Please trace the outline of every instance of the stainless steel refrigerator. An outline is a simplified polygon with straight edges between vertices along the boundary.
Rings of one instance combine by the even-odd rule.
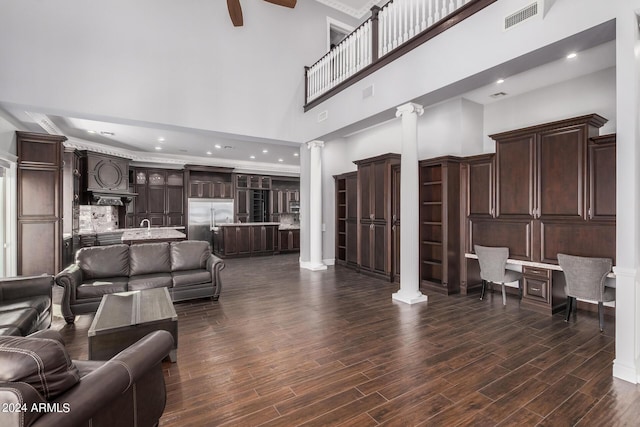
[[[188,219],[187,226],[188,238],[191,240],[203,240],[212,243],[212,229],[217,225],[223,223],[232,223],[234,219],[234,209],[233,200],[225,199],[210,199],[190,198],[188,201]]]

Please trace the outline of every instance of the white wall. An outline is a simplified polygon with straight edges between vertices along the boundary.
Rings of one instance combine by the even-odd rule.
[[[616,71],[614,67],[585,76],[517,96],[492,103],[485,106],[484,117],[484,151],[489,152],[495,151],[495,144],[488,135],[501,132],[572,117],[596,113],[609,120],[600,130],[602,135],[616,132]]]

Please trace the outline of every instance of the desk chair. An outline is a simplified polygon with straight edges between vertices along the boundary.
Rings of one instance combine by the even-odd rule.
[[[494,283],[501,284],[502,290],[503,305],[506,305],[506,296],[505,283],[518,281],[518,286],[520,293],[520,297],[522,297],[522,289],[520,281],[522,274],[515,271],[506,269],[506,265],[509,254],[509,249],[505,247],[487,247],[474,245],[474,249],[479,261],[480,269],[480,274],[482,281],[482,287],[480,300],[483,300],[487,283]]]
[[[612,260],[605,258],[596,258],[582,257],[563,254],[558,254],[558,262],[564,273],[566,281],[567,308],[565,321],[569,322],[569,317],[574,306],[578,306],[575,302],[576,298],[598,302],[599,328],[603,332],[604,314],[603,302],[615,301],[615,288],[605,287],[605,280],[612,267]]]

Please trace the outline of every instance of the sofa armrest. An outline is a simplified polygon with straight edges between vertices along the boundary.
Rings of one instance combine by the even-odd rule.
[[[144,381],[148,379],[147,375],[157,370],[157,376],[162,380],[163,376],[161,365],[162,359],[167,356],[173,344],[173,339],[170,333],[162,330],[149,334],[101,365],[101,366],[81,378],[80,382],[65,393],[53,399],[63,410],[45,414],[37,421],[44,426],[55,425],[56,427],[86,425],[90,418],[105,416],[104,412],[112,403],[122,398],[124,393],[140,380]],[[164,406],[164,398],[165,394],[164,383],[160,381],[163,386],[162,390],[156,389],[154,393],[162,394],[162,410]],[[69,409],[65,413],[63,404]]]
[[[0,279],[0,301],[5,301],[32,297],[37,296],[52,296],[53,279],[53,275],[41,275],[39,276],[29,276],[13,277]]]
[[[173,347],[174,341],[170,332],[161,330],[150,333],[116,355],[107,362],[109,364],[117,363],[125,367],[130,376],[131,385],[139,380],[147,371],[150,367],[160,363],[169,353]]]
[[[217,301],[219,297],[221,291],[222,283],[220,276],[220,272],[226,267],[222,259],[212,254],[207,261],[206,267],[208,271],[212,273],[212,281],[215,287],[214,295],[212,297],[214,301]]]
[[[33,411],[34,405],[38,405],[46,402],[36,389],[27,383],[19,382],[0,382],[0,405],[2,410],[0,410],[0,426],[29,426],[35,420],[43,414],[38,411]]]
[[[51,339],[60,342],[63,346],[65,343],[59,331],[51,329],[47,329],[45,330],[40,330],[28,335],[28,338]]]
[[[83,281],[83,274],[78,265],[74,264],[67,267],[55,276],[55,283],[63,288],[63,294],[61,302],[61,311],[66,322],[70,324],[74,322],[74,316],[71,310],[70,305],[72,301],[75,302],[76,298],[76,291]]]

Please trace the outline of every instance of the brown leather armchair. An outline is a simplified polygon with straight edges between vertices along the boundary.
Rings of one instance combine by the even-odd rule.
[[[53,276],[49,275],[25,276],[4,278],[0,279],[0,335],[6,335],[25,336],[36,331],[48,328],[52,320],[52,288],[54,283]]]
[[[165,407],[166,394],[161,362],[168,354],[172,347],[173,341],[171,334],[165,331],[157,331],[148,335],[107,361],[73,361],[69,358],[59,332],[45,329],[27,337],[0,337],[0,426],[6,427],[71,426],[120,426],[157,426]]]

